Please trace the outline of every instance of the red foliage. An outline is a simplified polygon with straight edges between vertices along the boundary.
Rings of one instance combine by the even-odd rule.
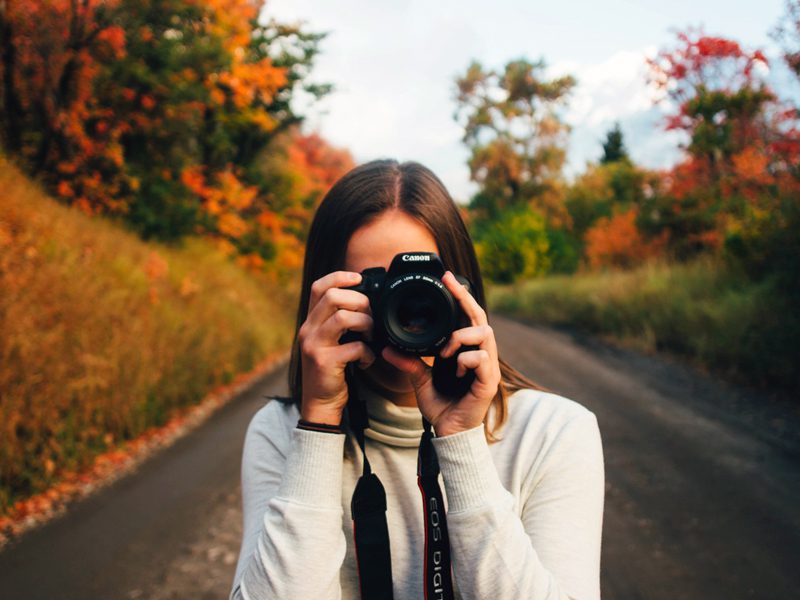
[[[768,67],[768,61],[761,50],[746,51],[735,41],[703,34],[702,29],[677,33],[678,41],[676,47],[660,51],[655,58],[647,60],[650,68],[649,80],[662,94],[672,100],[677,109],[666,117],[665,126],[666,130],[682,130],[688,133],[691,140],[688,149],[694,156],[704,156],[713,163],[720,153],[729,155],[737,152],[751,139],[760,135],[760,119],[766,107],[777,99],[766,84],[763,77]]]
[[[699,29],[677,34],[678,42],[674,48],[662,50],[650,63],[650,81],[675,103],[676,109],[667,117],[665,128],[685,131],[690,139],[685,159],[671,170],[664,182],[665,206],[672,235],[672,243],[697,249],[719,249],[728,234],[741,230],[745,221],[777,209],[777,198],[790,197],[797,183],[797,166],[800,161],[800,133],[797,110],[782,104],[763,79],[769,62],[760,50],[746,51],[735,41],[719,37],[706,36]]]
[[[700,88],[710,91],[720,91],[734,93],[741,89],[754,86],[760,80],[756,72],[759,67],[768,67],[768,60],[760,49],[748,53],[735,41],[725,38],[705,35],[701,29],[691,29],[686,32],[677,32],[678,46],[673,49],[660,51],[655,58],[648,59],[651,83],[681,105]]]

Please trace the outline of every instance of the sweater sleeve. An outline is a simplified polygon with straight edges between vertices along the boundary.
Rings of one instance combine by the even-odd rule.
[[[343,533],[341,500],[344,435],[292,429],[288,446],[276,442],[284,423],[257,423],[254,418],[247,430],[243,451],[241,476],[242,482],[243,530],[242,545],[229,600],[261,600],[277,598],[309,597],[318,600],[341,599],[339,575],[345,555],[346,542]]]
[[[514,496],[502,486],[481,426],[461,433],[434,439],[448,501],[448,523],[455,581],[462,598],[530,599],[541,600],[567,599],[591,600],[600,598],[600,553],[604,492],[604,467],[600,434],[594,413],[586,411],[569,420],[558,433],[542,462],[543,471],[526,498],[522,498],[521,512],[516,508]]]

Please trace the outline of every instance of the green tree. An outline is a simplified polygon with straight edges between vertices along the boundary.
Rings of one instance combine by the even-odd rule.
[[[498,219],[484,222],[479,230],[476,248],[482,271],[490,280],[500,283],[511,283],[519,279],[530,278],[545,274],[551,269],[550,246],[546,224],[542,216],[527,207],[517,207],[504,211]]]
[[[627,151],[624,144],[623,135],[618,121],[607,133],[605,142],[603,142],[603,155],[600,160],[601,164],[606,164],[629,159]]]

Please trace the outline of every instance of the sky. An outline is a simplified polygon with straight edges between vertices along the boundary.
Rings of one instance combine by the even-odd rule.
[[[267,0],[264,18],[273,17],[282,22],[305,21],[308,31],[327,31],[311,80],[332,83],[336,91],[310,107],[300,97],[297,108],[307,115],[305,131],[317,131],[336,146],[349,148],[358,164],[378,157],[419,161],[432,169],[444,182],[455,199],[464,203],[475,191],[466,163],[469,153],[461,141],[463,130],[453,118],[455,80],[474,59],[486,67],[499,69],[512,59],[546,60],[549,76],[572,74],[578,81],[563,116],[571,127],[566,174],[573,177],[602,154],[601,142],[615,121],[619,121],[631,156],[638,163],[651,168],[667,167],[678,160],[680,137],[660,129],[664,109],[654,105],[654,93],[645,82],[645,58],[674,43],[676,30],[701,25],[706,33],[733,38],[749,49],[762,48],[775,66],[769,77],[789,79],[779,73],[778,47],[768,34],[786,13],[784,0],[658,0],[558,0],[554,2],[498,0],[489,3],[472,0],[395,1],[385,0]]]

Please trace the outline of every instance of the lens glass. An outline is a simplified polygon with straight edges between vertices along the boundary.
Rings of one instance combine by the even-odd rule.
[[[385,306],[385,318],[386,330],[390,337],[407,348],[422,350],[428,348],[447,334],[452,325],[453,311],[445,292],[433,283],[422,280],[417,280],[402,283],[388,293]]]
[[[410,335],[424,335],[433,328],[437,315],[436,307],[433,301],[430,297],[407,297],[398,305],[397,312],[397,323],[401,329]]]

